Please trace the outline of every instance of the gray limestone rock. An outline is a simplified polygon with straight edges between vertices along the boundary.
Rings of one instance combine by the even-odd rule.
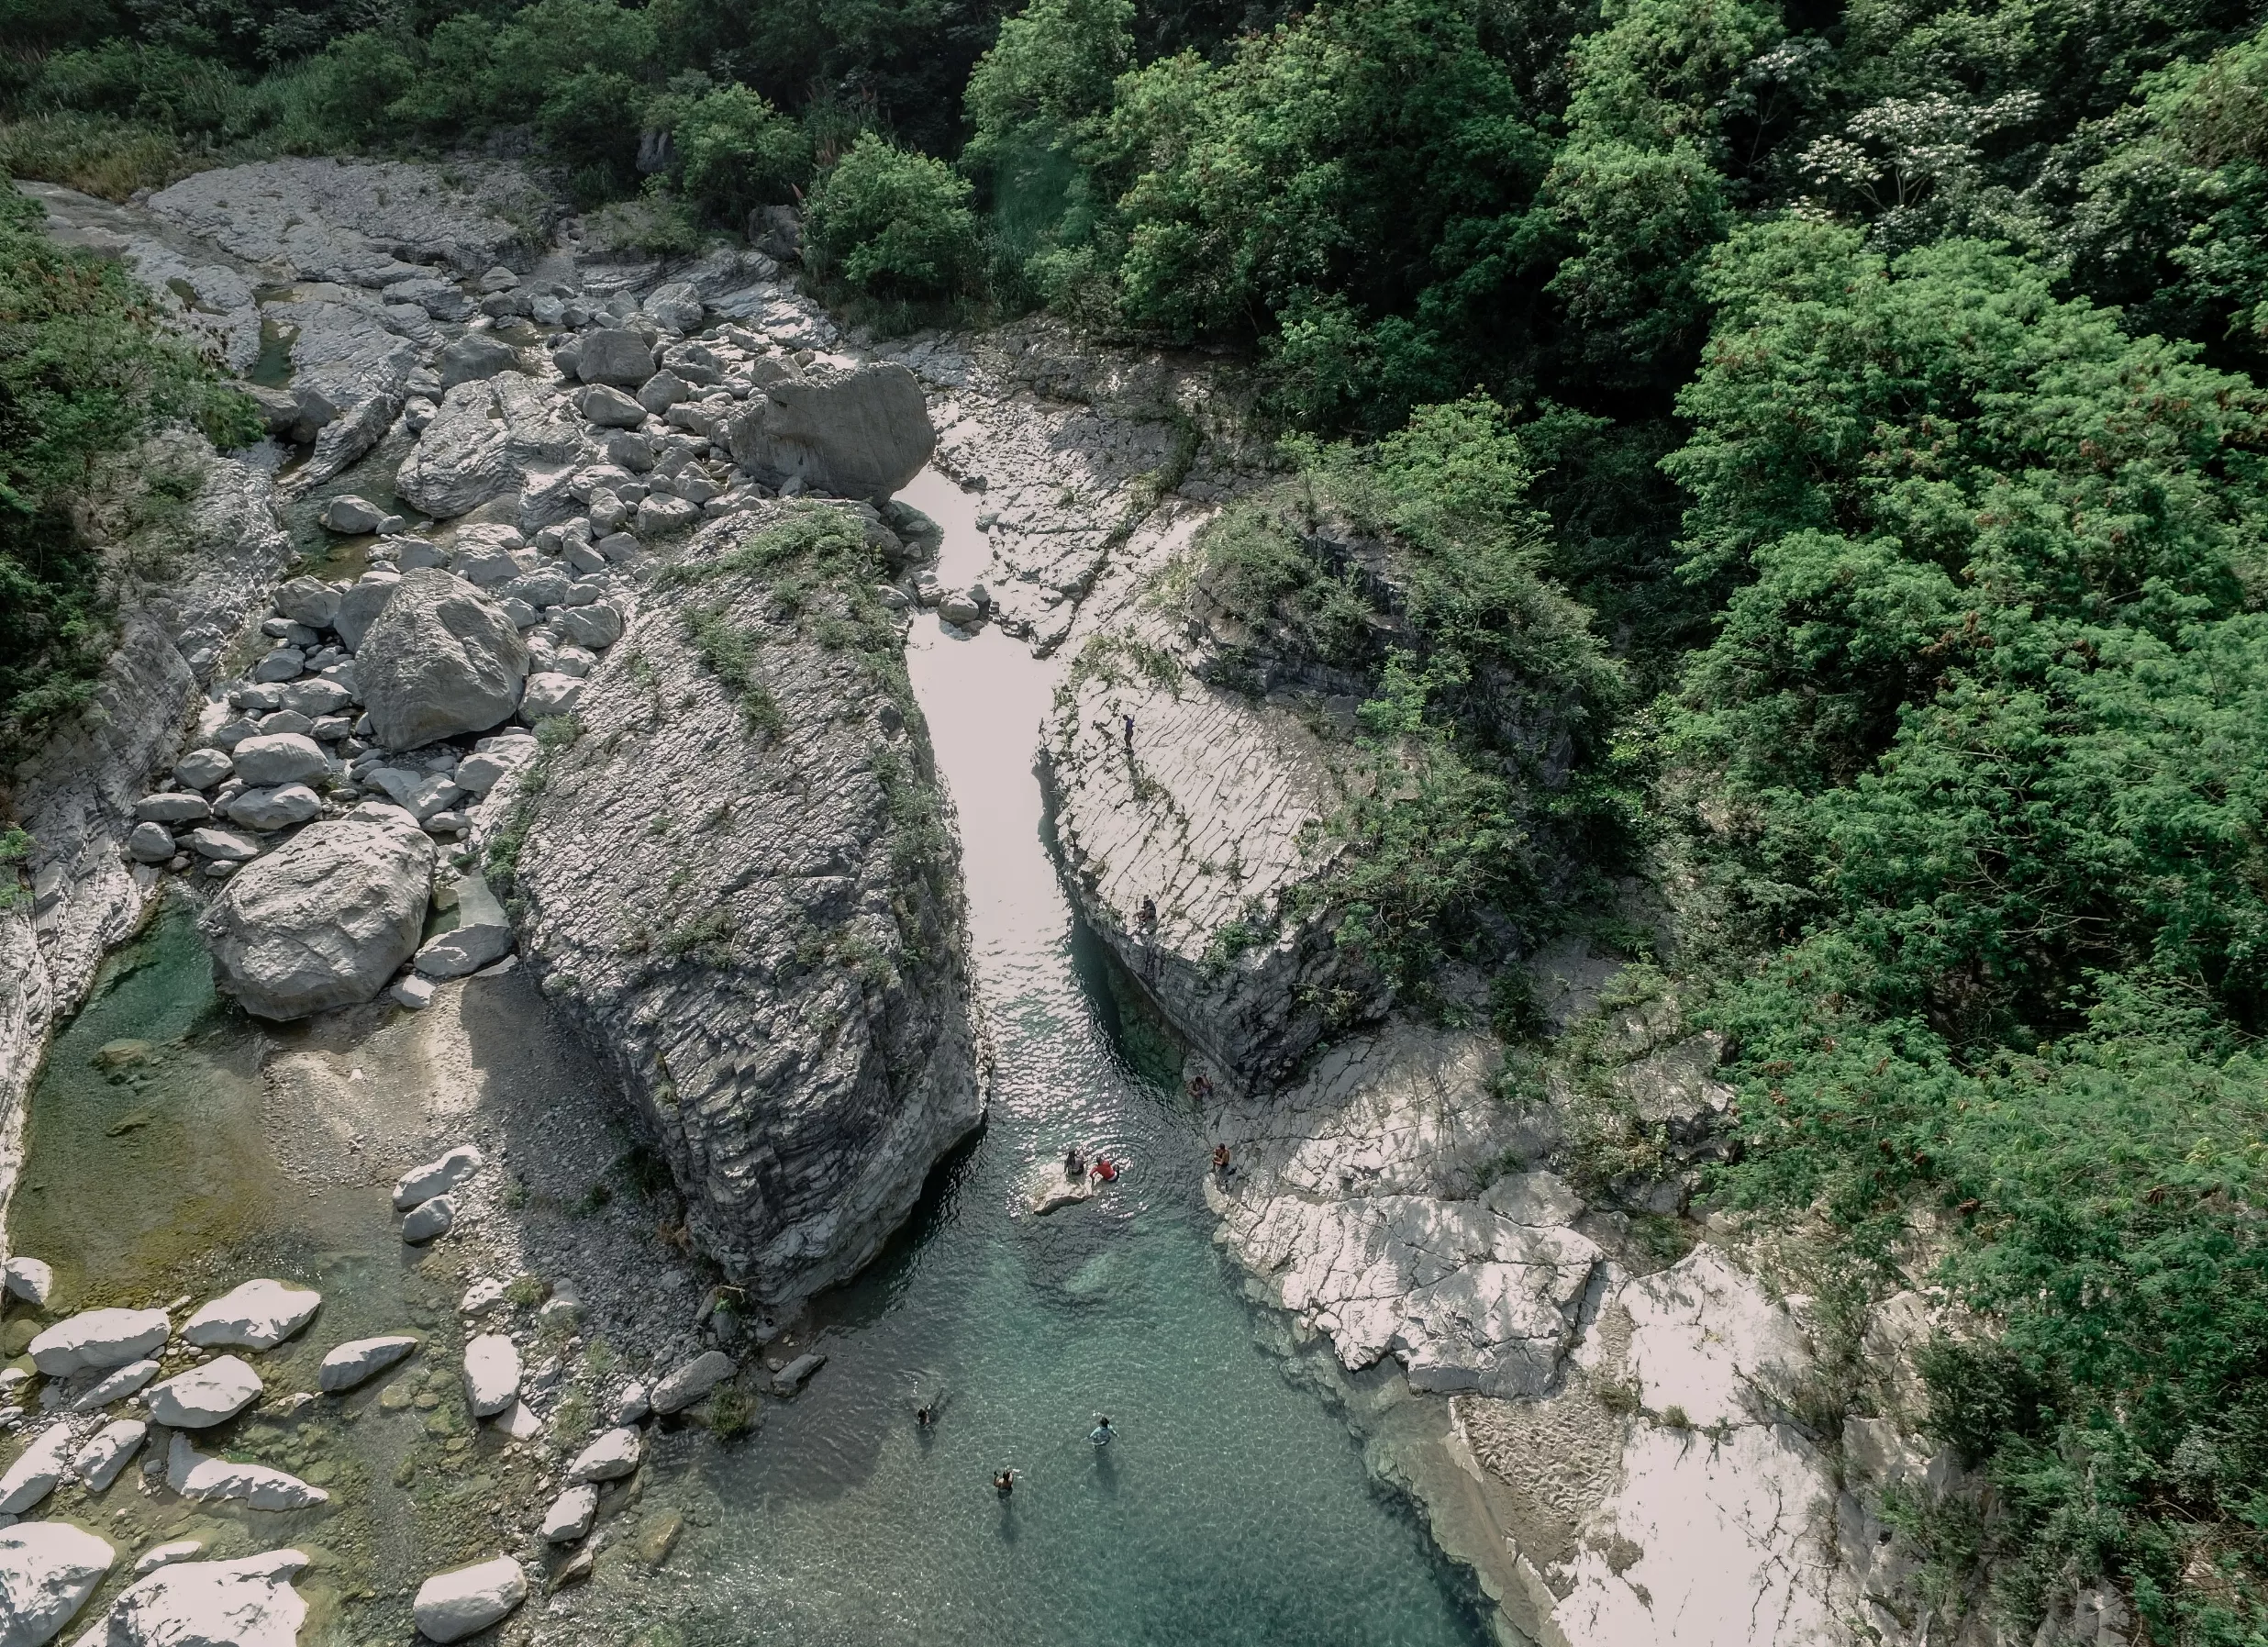
[[[466,1344],[464,1354],[464,1374],[469,1404],[474,1418],[489,1418],[505,1411],[518,1397],[523,1371],[518,1349],[510,1338],[498,1332],[476,1336]]]
[[[143,1397],[154,1419],[175,1430],[207,1428],[231,1419],[259,1398],[263,1392],[260,1377],[239,1356],[228,1355],[216,1358],[150,1387]]]
[[[639,402],[620,390],[604,384],[589,386],[582,395],[579,404],[583,416],[591,422],[604,428],[635,430],[643,426],[647,413]]]
[[[415,960],[417,970],[428,978],[443,980],[468,975],[512,952],[516,940],[509,918],[480,875],[467,875],[457,883],[459,921],[456,927],[437,935],[420,949]]]
[[[614,328],[599,328],[584,335],[576,362],[576,373],[585,384],[597,384],[635,390],[654,373],[651,349],[634,332]]]
[[[305,785],[294,784],[270,788],[247,788],[230,799],[224,809],[230,821],[256,830],[272,831],[305,823],[321,815],[321,801],[315,792]]]
[[[552,753],[520,860],[521,951],[556,1005],[622,1072],[687,1198],[696,1237],[762,1303],[797,1298],[855,1273],[911,1208],[930,1166],[982,1118],[963,995],[962,897],[926,735],[909,696],[849,670],[769,598],[769,577],[745,575],[690,587],[649,586],[618,648],[636,648],[644,678],[607,666],[593,671],[575,712],[584,736]],[[753,718],[693,646],[684,613],[697,604],[747,634],[780,729]],[[789,966],[800,933],[817,929],[865,961],[857,965]],[[715,821],[669,861],[651,851],[648,828],[662,815]],[[880,701],[898,703],[899,728],[880,744],[872,729]],[[695,559],[738,539],[722,524],[690,550]],[[814,595],[831,612],[873,579]],[[655,693],[673,707],[660,722],[650,714]]]
[[[442,351],[438,363],[439,375],[444,391],[461,384],[487,379],[506,371],[517,370],[520,364],[517,351],[492,334],[471,332],[447,346]]]
[[[25,1522],[0,1530],[0,1647],[40,1647],[56,1637],[101,1583],[117,1558],[114,1547],[103,1539],[64,1521]]]
[[[304,576],[292,579],[277,588],[274,598],[277,610],[292,621],[317,629],[330,628],[339,604],[339,592],[328,584],[313,577]],[[327,517],[337,506],[351,500],[335,497],[326,510]]]
[[[255,1509],[279,1510],[308,1508],[328,1502],[328,1493],[281,1470],[198,1453],[187,1435],[176,1432],[171,1441],[164,1471],[169,1486],[185,1497],[198,1500],[243,1502]]]
[[[374,569],[367,573],[341,595],[334,623],[342,643],[350,651],[359,651],[364,636],[397,587],[400,574],[393,571]]]
[[[71,1426],[60,1420],[38,1433],[0,1476],[0,1515],[21,1515],[35,1507],[52,1492],[68,1473],[76,1450]]]
[[[681,1411],[705,1397],[718,1385],[734,1376],[739,1367],[733,1357],[719,1351],[708,1351],[673,1371],[655,1386],[650,1399],[653,1411],[665,1415]]]
[[[625,1426],[608,1430],[590,1443],[568,1465],[567,1479],[571,1485],[617,1479],[635,1473],[643,1456],[641,1433],[634,1427]]]
[[[772,481],[800,480],[806,488],[875,500],[888,498],[918,473],[936,448],[936,436],[918,382],[904,365],[887,364],[815,370],[802,379],[783,380],[750,396],[746,409],[728,425],[727,438],[733,457],[741,466]]]
[[[318,744],[303,734],[282,733],[255,736],[239,742],[233,752],[236,773],[248,785],[267,786],[301,784],[327,773],[329,764]]]
[[[528,665],[528,651],[506,615],[463,581],[449,573],[429,570],[406,573],[357,650],[358,676],[375,735],[387,749],[408,750],[461,732],[484,730],[506,719],[517,709]]]
[[[195,829],[186,837],[185,843],[194,853],[202,858],[217,862],[247,862],[260,856],[261,849],[258,843],[237,832],[206,827]]]
[[[408,1210],[470,1180],[483,1164],[483,1153],[473,1145],[459,1145],[433,1161],[413,1169],[398,1179],[392,1192],[393,1204],[397,1210]]]
[[[466,514],[489,500],[517,492],[530,469],[552,469],[574,460],[583,449],[583,434],[560,400],[522,374],[507,373],[450,387],[433,420],[396,473],[396,489],[405,499],[431,517],[445,519]]]
[[[595,1519],[598,1500],[598,1488],[595,1485],[585,1484],[569,1487],[556,1498],[544,1516],[539,1530],[547,1543],[568,1544],[577,1542],[587,1535]]]
[[[29,1303],[36,1308],[44,1308],[55,1286],[52,1267],[40,1260],[22,1254],[8,1256],[0,1271],[3,1276],[6,1295]]]
[[[692,397],[692,388],[673,372],[665,370],[657,373],[639,387],[636,399],[639,406],[657,416],[665,413],[670,407]]]
[[[150,796],[136,803],[134,810],[138,819],[172,825],[200,821],[210,815],[210,807],[201,796],[193,793],[176,791]]]
[[[252,1014],[285,1020],[372,999],[417,946],[426,911],[436,853],[431,840],[405,817],[400,824],[345,819],[314,823],[234,877],[199,921],[213,951],[219,985]]]
[[[319,515],[320,523],[328,530],[346,535],[361,535],[375,532],[385,517],[385,511],[365,498],[352,495],[339,495],[328,500]]]
[[[127,850],[137,862],[147,864],[162,863],[173,856],[177,849],[172,834],[163,824],[151,821],[138,824],[128,836]]]
[[[574,712],[584,689],[584,682],[582,678],[558,670],[530,675],[523,703],[524,713],[530,722],[539,723],[547,718]]]
[[[401,1233],[403,1242],[411,1245],[424,1245],[448,1233],[453,1227],[455,1216],[455,1202],[450,1195],[435,1196],[414,1208],[405,1217]]]
[[[234,771],[233,760],[228,752],[217,749],[203,748],[189,751],[177,761],[172,770],[176,781],[195,789],[206,789],[217,785]]]

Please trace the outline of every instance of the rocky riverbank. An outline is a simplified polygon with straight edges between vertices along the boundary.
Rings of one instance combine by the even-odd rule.
[[[19,1525],[0,1558],[7,1639],[36,1645],[92,1617],[90,1640],[162,1641],[230,1606],[253,1641],[292,1641],[308,1613],[450,1641],[495,1624],[531,1593],[668,1560],[688,1511],[635,1515],[653,1454],[725,1443],[818,1368],[780,1309],[863,1263],[909,1207],[930,1164],[981,1118],[951,828],[896,653],[903,621],[869,584],[917,561],[868,502],[782,503],[825,487],[885,497],[927,459],[935,435],[904,369],[816,352],[834,330],[751,253],[682,267],[582,262],[572,225],[528,210],[524,178],[492,168],[463,187],[425,169],[309,161],[206,172],[130,211],[43,190],[60,236],[125,257],[254,381],[280,446],[206,465],[177,575],[129,606],[97,711],[12,778],[33,851],[30,894],[6,911],[8,1174],[47,1038],[172,883],[198,918],[219,984],[258,1023],[81,1052],[104,1084],[166,1098],[76,1147],[48,1127],[36,1205],[13,1223],[52,1235],[52,1266],[24,1257],[7,1348],[69,1341],[79,1360],[21,1363],[0,1419],[24,1435],[6,1509],[66,1517]],[[707,592],[706,570],[787,519],[847,526],[874,564],[774,611],[777,586]],[[184,1279],[234,1285],[264,1251],[296,1263],[260,1284],[323,1298],[230,1361],[178,1321]],[[687,835],[747,806],[702,862],[702,941],[672,947],[607,877],[661,854],[682,801]],[[77,1211],[164,1141],[187,1175],[139,1216],[101,1224]],[[703,621],[748,624],[772,685],[753,688]],[[758,841],[794,896],[730,907]],[[684,745],[601,770],[640,717]],[[795,1044],[745,1093],[733,1084],[763,1027]],[[717,1038],[695,1056],[674,1020],[704,991]],[[656,946],[636,976],[601,976],[641,925]],[[164,940],[190,990],[204,957],[177,919]],[[192,1541],[211,1560],[185,1582],[157,1564]],[[173,1381],[94,1378],[151,1358]],[[726,729],[745,735],[741,762],[715,758]],[[638,1079],[677,1055],[662,1090]]]

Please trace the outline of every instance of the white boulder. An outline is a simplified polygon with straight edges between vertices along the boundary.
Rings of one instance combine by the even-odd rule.
[[[154,1419],[174,1429],[201,1429],[227,1421],[260,1397],[263,1389],[258,1375],[242,1358],[228,1354],[188,1370],[151,1387],[143,1397]]]
[[[481,1167],[484,1159],[476,1146],[460,1144],[435,1160],[410,1170],[398,1179],[393,1190],[393,1204],[397,1210],[406,1210],[467,1182]]]
[[[162,1310],[110,1308],[80,1312],[43,1330],[32,1340],[28,1351],[39,1372],[49,1376],[61,1376],[81,1371],[113,1368],[142,1358],[161,1346],[171,1335],[171,1322]]]
[[[66,1522],[24,1522],[0,1530],[0,1647],[41,1647],[59,1634],[72,1616],[100,1585],[117,1556],[108,1541]]]
[[[235,1560],[168,1564],[128,1587],[111,1609],[106,1647],[295,1647],[306,1614],[306,1604],[289,1582],[309,1561],[299,1550],[283,1550]]]
[[[412,1608],[418,1631],[433,1642],[447,1644],[478,1632],[507,1616],[525,1600],[528,1593],[528,1578],[518,1563],[506,1555],[434,1575],[420,1586]]]
[[[203,1501],[240,1501],[257,1509],[284,1510],[308,1508],[328,1502],[328,1493],[285,1472],[261,1465],[235,1462],[197,1452],[186,1435],[174,1433],[165,1466],[168,1485],[183,1497]]]
[[[104,1374],[70,1401],[68,1410],[76,1413],[91,1412],[136,1394],[158,1375],[161,1369],[157,1359],[143,1359]]]
[[[243,1346],[257,1350],[269,1350],[295,1334],[314,1317],[322,1301],[319,1292],[271,1279],[256,1279],[243,1284],[198,1309],[185,1323],[181,1335],[190,1343],[201,1346]]]
[[[326,1354],[318,1373],[318,1389],[327,1394],[337,1394],[352,1388],[403,1361],[419,1346],[420,1339],[407,1334],[374,1337],[345,1342]]]
[[[17,1254],[7,1259],[5,1267],[5,1287],[7,1295],[32,1304],[36,1308],[43,1308],[51,1295],[53,1287],[53,1272],[49,1264],[35,1258]]]
[[[40,1502],[61,1483],[70,1467],[73,1452],[70,1425],[58,1421],[37,1434],[0,1477],[0,1514],[21,1515]]]
[[[97,1494],[106,1491],[142,1445],[148,1432],[148,1424],[137,1419],[118,1419],[104,1427],[79,1451],[73,1462],[73,1469],[88,1489]]]

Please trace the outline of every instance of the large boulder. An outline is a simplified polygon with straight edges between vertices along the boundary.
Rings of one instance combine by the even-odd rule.
[[[372,999],[417,947],[429,896],[436,851],[432,840],[404,813],[399,822],[353,818],[314,823],[231,879],[201,919],[222,989],[235,996],[247,1011],[270,1019],[289,1019]]]
[[[635,390],[654,373],[652,350],[636,333],[617,328],[602,328],[584,334],[576,358],[575,373],[586,384],[605,384]]]
[[[318,1371],[318,1386],[324,1394],[338,1394],[353,1388],[382,1373],[414,1352],[421,1341],[415,1335],[400,1334],[357,1340],[340,1345],[326,1355]]]
[[[199,1453],[186,1435],[176,1431],[172,1438],[165,1467],[166,1483],[177,1493],[192,1500],[217,1502],[239,1501],[258,1509],[283,1510],[310,1508],[328,1502],[328,1493],[279,1469]]]
[[[54,1638],[97,1587],[117,1557],[114,1548],[106,1541],[66,1522],[26,1522],[0,1530],[0,1647],[40,1647]]]
[[[166,1564],[126,1589],[111,1610],[104,1647],[295,1647],[308,1608],[290,1581],[309,1561],[298,1550],[283,1550],[230,1561],[195,1561]]]
[[[517,707],[528,669],[528,652],[509,616],[460,578],[436,568],[406,573],[362,640],[357,654],[357,677],[377,740],[388,749],[406,750],[463,732],[484,730],[508,718]]]
[[[62,1481],[76,1452],[70,1424],[58,1420],[34,1437],[0,1476],[0,1514],[19,1515],[38,1505]]]
[[[320,1293],[264,1277],[247,1282],[200,1308],[183,1326],[183,1338],[197,1346],[242,1346],[259,1350],[272,1349],[306,1325],[321,1304]]]
[[[359,651],[366,633],[391,597],[399,582],[399,573],[389,568],[373,568],[342,594],[334,615],[334,625],[343,644],[350,651]]]
[[[506,493],[517,493],[528,471],[564,464],[583,451],[583,432],[562,401],[519,373],[507,372],[450,387],[428,427],[397,472],[395,488],[403,498],[435,518],[453,518]]]
[[[109,1308],[80,1312],[44,1330],[30,1341],[29,1353],[38,1371],[55,1378],[87,1370],[105,1370],[135,1362],[159,1349],[171,1334],[171,1321],[163,1310]]]
[[[226,1421],[260,1398],[263,1389],[259,1375],[239,1357],[228,1354],[189,1369],[149,1389],[144,1397],[153,1419],[174,1430],[208,1428]]]
[[[816,366],[804,375],[773,383],[750,398],[746,408],[726,426],[730,454],[741,466],[778,483],[795,477],[814,490],[877,500],[885,499],[915,478],[934,451],[937,439],[918,382],[904,365],[887,363],[848,368]]]

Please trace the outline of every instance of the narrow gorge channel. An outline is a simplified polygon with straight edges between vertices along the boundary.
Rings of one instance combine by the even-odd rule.
[[[617,1542],[633,1547],[663,1526],[679,1541],[666,1562],[607,1563],[544,1612],[534,1639],[680,1647],[891,1643],[1352,1643],[1454,1647],[1486,1640],[1464,1575],[1439,1555],[1402,1498],[1379,1485],[1321,1385],[1273,1347],[1281,1319],[1245,1302],[1200,1193],[1206,1150],[1157,1032],[1118,1023],[1102,949],[1077,927],[1049,854],[1033,756],[1062,665],[990,626],[967,634],[923,613],[908,637],[910,673],[960,819],[977,985],[995,1064],[989,1127],[939,1167],[909,1224],[854,1285],[817,1298],[789,1341],[829,1358],[799,1399],[762,1404],[754,1433],[725,1449],[696,1430],[657,1437],[639,1501],[625,1510]],[[524,976],[485,980],[466,993],[460,1028],[429,1041],[439,1019],[412,1017],[349,1045],[293,1030],[271,1045],[219,1008],[192,923],[177,907],[118,958],[89,1007],[60,1039],[33,1103],[12,1245],[51,1254],[72,1293],[166,1285],[209,1253],[228,1274],[263,1263],[324,1288],[327,1344],[345,1330],[434,1333],[431,1380],[268,1439],[310,1477],[347,1486],[348,1519],[289,1516],[319,1559],[299,1585],[313,1605],[305,1647],[358,1644],[419,1565],[406,1523],[479,1515],[506,1460],[450,1426],[453,1289],[397,1246],[383,1192],[355,1185],[309,1191],[306,1153],[354,1133],[331,1096],[290,1125],[275,1113],[277,1062],[351,1061],[376,1118],[393,1095],[462,1083],[538,1180],[539,1094],[595,1093],[604,1084],[553,1032]],[[970,583],[987,561],[973,497],[930,470],[903,497],[944,525],[943,580]],[[1119,1184],[1093,1200],[1034,1218],[1024,1199],[1073,1141],[1122,1164]],[[227,1520],[139,1530],[232,1543]],[[1095,1411],[1109,1411],[1121,1438],[1105,1452],[1084,1439]],[[1013,1498],[996,1499],[988,1477],[1005,1464],[1021,1472]],[[470,1068],[437,1066],[435,1047],[471,1048]],[[911,1422],[921,1398],[942,1402],[933,1432]],[[428,1462],[453,1474],[431,1492]]]

